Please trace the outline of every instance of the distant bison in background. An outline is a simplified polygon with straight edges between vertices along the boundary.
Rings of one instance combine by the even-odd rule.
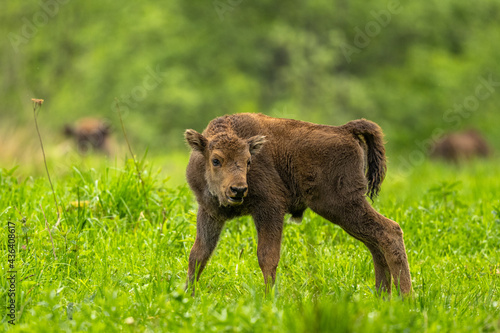
[[[196,238],[189,257],[187,288],[192,286],[194,295],[194,281],[198,279],[216,246],[221,232],[226,221],[237,216],[252,215],[258,234],[257,256],[266,286],[266,292],[274,283],[280,254],[284,217],[287,213],[299,221],[308,207],[318,214],[341,227],[352,236],[361,241],[367,246],[373,257],[377,289],[391,293],[391,275],[395,284],[405,294],[411,292],[411,277],[401,229],[398,223],[383,216],[374,210],[364,195],[377,196],[386,171],[386,161],[382,130],[377,124],[363,119],[349,122],[342,126],[328,126],[288,119],[273,118],[260,114],[237,114],[218,118],[210,122],[202,134],[192,130],[185,131],[185,137],[192,150],[187,170],[187,180],[198,201],[197,226]]]
[[[73,125],[65,125],[64,130],[65,135],[74,139],[77,145],[79,152],[84,153],[84,154],[92,150],[100,151],[109,154],[110,152],[109,145],[110,125],[102,119],[94,118],[82,118],[72,126]]]
[[[491,155],[491,149],[481,134],[476,130],[471,129],[467,131],[461,132],[450,133],[444,136],[435,143],[431,149],[430,156],[433,158],[440,158],[448,161],[457,163],[461,161],[468,160],[477,157],[487,157]]]

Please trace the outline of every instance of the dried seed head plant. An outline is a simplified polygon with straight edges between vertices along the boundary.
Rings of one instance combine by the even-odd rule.
[[[46,157],[43,144],[43,140],[42,140],[38,125],[37,118],[43,104],[44,100],[42,99],[38,99],[32,98],[33,106],[33,113],[36,129],[40,143],[46,171],[47,175],[51,188],[54,200],[58,218],[56,224],[52,227],[56,229],[61,220],[60,212],[59,211],[59,207],[56,195],[50,175],[47,164]],[[54,255],[55,257],[55,252]]]

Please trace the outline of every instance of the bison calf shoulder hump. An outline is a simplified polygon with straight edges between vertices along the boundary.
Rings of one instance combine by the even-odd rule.
[[[267,289],[274,284],[279,259],[284,217],[288,212],[295,219],[300,219],[305,209],[309,208],[326,219],[338,225],[351,235],[364,243],[373,255],[377,289],[391,293],[391,279],[405,293],[411,292],[411,278],[401,229],[398,224],[375,211],[367,201],[366,195],[372,198],[377,195],[386,172],[386,163],[382,130],[375,123],[362,119],[353,121],[338,127],[270,117],[260,114],[235,114],[214,119],[201,134],[193,130],[187,130],[184,138],[193,149],[187,169],[187,180],[199,203],[196,239],[190,254],[186,288],[193,286],[194,279],[198,279],[215,247],[225,221],[241,215],[252,215],[258,234],[257,255]]]

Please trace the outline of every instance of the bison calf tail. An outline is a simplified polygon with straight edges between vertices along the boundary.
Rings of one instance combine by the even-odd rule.
[[[385,177],[387,167],[386,166],[386,162],[385,149],[383,139],[383,133],[380,127],[373,122],[363,119],[359,119],[347,123],[344,127],[358,137],[361,137],[367,145],[367,166],[366,175],[368,182],[368,188],[367,195],[372,199],[378,195],[382,183]]]

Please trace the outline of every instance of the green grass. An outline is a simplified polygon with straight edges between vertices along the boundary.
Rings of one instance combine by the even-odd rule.
[[[372,260],[367,249],[336,226],[308,211],[302,224],[286,223],[276,287],[271,295],[264,297],[263,280],[256,257],[256,233],[251,219],[246,217],[228,222],[215,252],[200,281],[196,298],[183,293],[189,251],[194,241],[196,229],[196,204],[187,186],[170,187],[183,182],[182,172],[173,170],[171,180],[165,181],[170,173],[158,169],[170,164],[165,160],[153,166],[141,164],[144,187],[139,183],[132,162],[106,161],[93,170],[91,163],[68,166],[51,161],[52,178],[62,207],[62,222],[52,232],[56,260],[40,204],[43,208],[51,227],[57,222],[57,212],[46,177],[30,178],[18,171],[2,169],[0,173],[0,259],[3,272],[0,276],[0,290],[3,304],[7,305],[7,221],[16,222],[17,322],[14,327],[7,323],[8,317],[2,312],[2,329],[23,332],[77,331],[104,332],[123,331],[146,332],[242,331],[249,332],[331,332],[498,332],[500,324],[500,171],[498,161],[478,162],[460,168],[428,163],[416,168],[408,175],[397,174],[397,166],[389,167],[389,174],[374,205],[383,214],[399,222],[404,230],[414,289],[413,297],[402,300],[396,296],[389,300],[375,296]],[[185,156],[175,155],[175,164],[185,160]]]

